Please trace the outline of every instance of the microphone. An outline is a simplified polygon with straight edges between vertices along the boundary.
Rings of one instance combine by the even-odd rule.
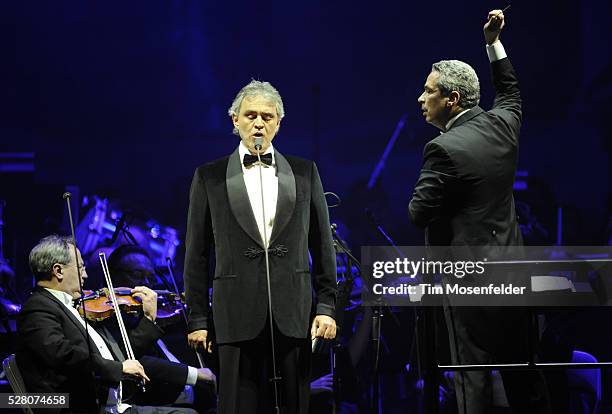
[[[62,197],[63,197],[64,200],[70,199],[71,197],[71,193],[69,192],[65,192]]]
[[[258,137],[259,138],[255,138],[255,149],[258,151],[260,151],[262,148],[263,139]]]
[[[312,353],[318,353],[320,350],[322,346],[322,338],[318,337],[315,337],[315,338],[311,340],[312,344]]]

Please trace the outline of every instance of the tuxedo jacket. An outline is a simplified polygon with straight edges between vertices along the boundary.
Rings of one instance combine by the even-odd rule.
[[[521,117],[521,101],[518,81],[509,59],[505,58],[491,63],[492,78],[496,93],[493,108],[487,112],[476,106],[459,117],[449,130],[432,140],[425,146],[423,166],[409,206],[410,219],[416,224],[426,228],[426,244],[433,246],[450,246],[449,250],[432,247],[428,251],[445,255],[444,259],[508,259],[507,254],[520,254],[522,241],[515,211],[513,188],[518,152]],[[507,363],[523,361],[527,358],[527,312],[524,308],[494,307],[453,307],[453,298],[449,297],[444,306],[452,359],[456,364]],[[537,401],[537,391],[542,387],[534,382],[535,375],[504,375],[504,387],[515,412],[536,412],[519,408],[529,406],[524,400]],[[463,395],[467,412],[476,407],[483,411],[489,403],[490,380],[484,373],[468,372],[462,375],[464,387],[456,387]],[[518,281],[526,284],[528,275],[502,269],[498,272],[487,271],[486,278],[466,278],[468,283],[487,283],[508,278],[514,283]]]
[[[122,377],[122,362],[124,358],[116,343],[106,341],[115,360],[103,359],[92,339],[88,350],[85,328],[65,306],[44,288],[36,287],[32,294],[24,304],[17,318],[18,344],[16,359],[28,392],[55,393],[70,393],[70,410],[78,412],[97,412],[96,397],[101,405],[106,404],[109,386],[116,386]],[[146,318],[142,318],[130,338],[135,353],[145,349],[159,334],[158,328]],[[166,368],[164,375],[175,375]],[[159,369],[158,365],[154,361],[151,365]]]
[[[189,316],[189,330],[210,329],[209,290],[212,275],[212,313],[217,344],[230,343],[253,339],[261,332],[267,319],[268,307],[265,258],[262,241],[251,206],[244,180],[239,154],[237,149],[233,154],[196,168],[191,187],[187,227],[184,279]],[[270,239],[269,263],[273,318],[280,331],[286,336],[305,339],[309,333],[309,323],[314,289],[316,313],[333,317],[337,291],[335,253],[333,247],[327,207],[320,178],[315,163],[296,157],[285,157],[275,149],[276,172],[278,177],[278,196],[275,219]],[[210,271],[214,252],[214,272]],[[312,269],[309,263],[309,251],[312,258]]]
[[[424,148],[424,162],[409,207],[409,214],[412,222],[426,229],[426,243],[435,246],[478,246],[480,256],[492,251],[491,246],[522,245],[522,240],[516,217],[513,195],[513,187],[518,154],[519,132],[521,124],[521,101],[518,81],[508,57],[491,63],[492,78],[496,93],[492,110],[486,111],[477,106],[459,117],[449,130],[429,142]]]

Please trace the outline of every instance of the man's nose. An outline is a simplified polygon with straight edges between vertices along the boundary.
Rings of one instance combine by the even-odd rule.
[[[263,128],[264,126],[263,119],[261,117],[257,117],[255,120],[254,126],[257,128]]]
[[[423,104],[425,100],[424,97],[424,93],[423,93],[418,97],[417,101],[422,104],[422,102]]]

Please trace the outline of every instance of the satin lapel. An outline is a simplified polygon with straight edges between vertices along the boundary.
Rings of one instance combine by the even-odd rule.
[[[226,175],[226,186],[230,207],[232,212],[239,224],[243,229],[257,244],[263,248],[263,244],[251,206],[249,198],[244,181],[238,149],[229,157]]]
[[[117,361],[122,362],[126,360],[125,356],[114,337],[108,328],[103,324],[102,324],[98,332],[102,336],[115,358]]]
[[[478,106],[471,108],[468,112],[461,116],[452,124],[450,129],[449,130],[449,131],[453,129],[455,127],[459,126],[468,121],[472,119],[478,115],[484,112],[484,110]]]
[[[290,165],[284,156],[275,150],[275,155],[278,179],[278,194],[275,218],[272,233],[270,239],[270,247],[286,226],[293,215],[296,202],[296,188],[295,177]]]

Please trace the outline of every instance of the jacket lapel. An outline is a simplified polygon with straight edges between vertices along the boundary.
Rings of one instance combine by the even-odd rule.
[[[110,331],[102,322],[97,331],[104,340],[115,359],[121,362],[125,361],[126,359],[124,354],[112,333]]]
[[[263,248],[263,244],[251,206],[249,198],[244,181],[238,149],[229,157],[226,174],[226,186],[230,207],[232,212],[239,224],[243,229],[257,244]]]
[[[58,299],[45,289],[37,286],[35,289],[35,291],[56,303],[60,308],[67,316],[71,321],[79,330],[85,336],[86,334],[85,329],[83,326],[70,311],[66,308],[64,304],[58,300]]]
[[[76,316],[71,313],[62,302],[61,302],[54,296],[44,288],[36,287],[35,291],[56,303],[68,318],[77,328],[80,331],[84,338],[87,338],[87,334],[84,327],[76,318]],[[90,342],[97,353],[97,348],[94,342],[90,337]]]
[[[35,291],[53,301],[54,301],[75,325],[80,331],[84,338],[88,338],[84,326],[77,320],[75,315],[70,312],[63,303],[62,303],[54,296],[44,288],[36,287]],[[125,357],[110,331],[102,324],[100,324],[102,332],[96,330],[104,340],[115,359],[120,362],[124,362]],[[94,340],[90,336],[91,349],[98,353],[99,353],[98,349]],[[95,330],[91,322],[88,322],[88,325]]]
[[[286,226],[292,217],[295,208],[296,200],[296,186],[294,174],[290,165],[284,156],[275,149],[275,158],[277,170],[278,182],[278,194],[275,219],[270,241],[270,247]]]

